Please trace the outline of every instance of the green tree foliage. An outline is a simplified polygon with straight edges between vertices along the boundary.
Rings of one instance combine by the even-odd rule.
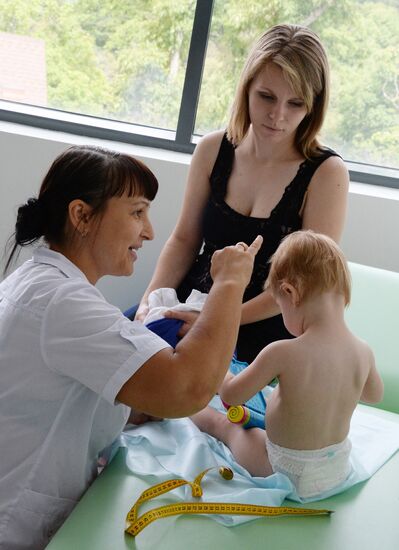
[[[76,7],[81,14],[81,26],[86,32],[95,37],[97,47],[102,49],[109,61],[107,74],[112,82],[118,101],[110,111],[113,116],[139,123],[175,129],[180,103],[195,8],[195,0],[184,1],[178,0],[105,0],[101,3],[96,0],[76,0]]]
[[[389,6],[379,2],[360,2],[352,5],[346,12],[346,20],[335,26],[324,27],[319,30],[321,36],[328,49],[333,75],[333,88],[332,103],[325,130],[329,143],[333,142],[348,159],[379,164],[396,165],[399,147],[399,51],[398,47],[399,25],[399,7]]]
[[[176,128],[196,1],[191,0],[14,0],[0,0],[0,31],[39,38],[45,41],[49,107],[171,129]],[[399,11],[397,0],[255,0],[215,0],[214,10],[196,126],[198,134],[226,126],[229,110],[241,69],[251,44],[265,29],[278,22],[291,22],[308,26],[318,33],[327,49],[332,69],[332,89],[330,110],[323,133],[324,141],[339,150],[347,159],[396,166],[399,144],[399,61],[398,57]]]

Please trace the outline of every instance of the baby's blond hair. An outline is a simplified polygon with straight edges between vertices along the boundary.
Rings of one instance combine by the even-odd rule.
[[[346,305],[350,303],[351,286],[350,272],[344,254],[337,244],[328,236],[308,230],[302,230],[290,234],[283,239],[278,248],[270,260],[271,264],[269,275],[265,284],[265,289],[269,287],[273,294],[278,294],[282,283],[287,282],[293,285],[297,290],[301,301],[312,295],[332,290],[344,296]]]

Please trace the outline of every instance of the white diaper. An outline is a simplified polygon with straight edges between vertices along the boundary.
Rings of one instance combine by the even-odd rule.
[[[274,472],[279,472],[285,474],[292,482],[295,486],[297,493],[300,498],[310,498],[321,494],[339,485],[348,477],[352,470],[349,458],[352,446],[350,441],[347,437],[343,442],[315,450],[298,450],[285,448],[275,444],[266,438],[266,447],[270,464]]]

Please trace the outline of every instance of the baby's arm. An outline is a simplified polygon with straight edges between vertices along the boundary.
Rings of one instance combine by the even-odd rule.
[[[370,356],[371,364],[368,376],[363,389],[362,393],[359,400],[368,403],[377,403],[381,401],[383,396],[384,390],[383,382],[376,368],[374,356],[370,348],[369,352]]]
[[[272,343],[262,350],[251,364],[235,376],[228,372],[219,389],[219,394],[222,400],[230,405],[238,405],[244,403],[265,387],[273,379],[281,373],[281,366],[285,364],[284,357],[284,343],[282,341]]]

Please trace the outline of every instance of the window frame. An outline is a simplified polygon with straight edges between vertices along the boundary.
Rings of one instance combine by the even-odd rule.
[[[15,123],[33,127],[90,137],[192,154],[200,136],[194,134],[195,122],[210,31],[214,4],[214,0],[197,0],[194,17],[185,77],[176,131],[91,116],[4,100],[0,100],[0,121]],[[399,170],[391,168],[358,162],[354,162],[344,159],[348,167],[351,181],[399,189]]]

